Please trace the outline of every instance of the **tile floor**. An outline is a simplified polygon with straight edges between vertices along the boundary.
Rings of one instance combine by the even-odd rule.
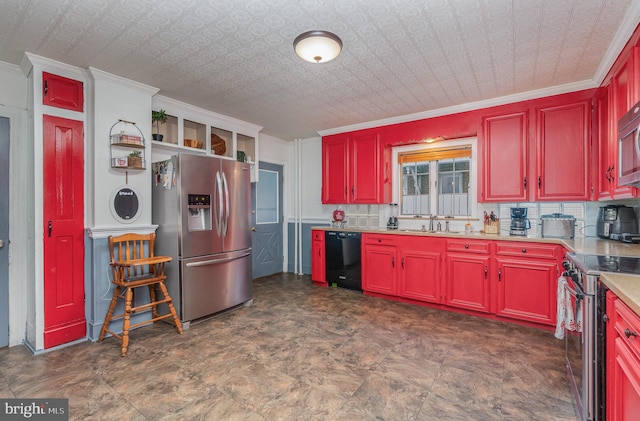
[[[314,286],[307,276],[281,274],[254,281],[254,304],[192,326],[179,336],[172,326],[162,323],[133,331],[128,356],[120,358],[119,343],[112,338],[100,343],[84,343],[32,357],[22,346],[0,349],[0,398],[42,398],[61,397],[69,399],[70,419],[77,420],[386,420],[576,420],[564,370],[562,341],[554,339],[551,332],[375,298],[344,289],[330,289]]]

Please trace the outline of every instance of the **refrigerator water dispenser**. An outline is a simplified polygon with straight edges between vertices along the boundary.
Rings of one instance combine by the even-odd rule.
[[[188,231],[198,231],[211,230],[211,196],[203,194],[188,194]]]

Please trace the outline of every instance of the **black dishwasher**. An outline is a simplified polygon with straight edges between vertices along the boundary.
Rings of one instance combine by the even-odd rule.
[[[326,280],[329,286],[345,288],[353,290],[362,291],[361,280],[361,232],[349,232],[327,231],[325,233],[326,261]]]

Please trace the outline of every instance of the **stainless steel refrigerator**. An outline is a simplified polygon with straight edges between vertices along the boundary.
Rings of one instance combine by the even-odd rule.
[[[252,301],[250,169],[249,164],[207,156],[179,154],[166,161],[153,163],[152,169],[152,222],[158,225],[155,246],[156,254],[172,256],[174,260],[166,266],[167,279],[166,284],[182,322],[190,322]]]

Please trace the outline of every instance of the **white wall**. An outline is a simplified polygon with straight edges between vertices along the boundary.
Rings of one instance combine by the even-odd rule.
[[[0,86],[3,86],[0,90],[0,103],[4,106],[25,110],[27,107],[27,79],[18,66],[0,61]]]
[[[295,200],[300,200],[302,221],[305,223],[327,223],[331,221],[332,213],[336,206],[332,205],[322,205],[321,199],[322,187],[322,141],[321,137],[314,137],[300,140],[300,160],[302,164],[300,174],[295,174],[294,170],[296,159],[294,142],[291,142],[289,149],[289,159],[292,168],[289,179],[293,179],[297,177],[301,180],[302,186],[300,195],[298,195],[295,189],[295,183],[290,183],[288,193],[292,200],[289,205],[288,214],[291,220],[295,214]]]
[[[33,266],[32,261],[32,254],[28,251],[33,248],[33,240],[32,229],[28,216],[31,203],[24,191],[29,191],[30,169],[32,165],[31,150],[32,146],[28,141],[28,128],[27,97],[28,90],[27,79],[18,66],[0,62],[0,116],[7,117],[10,121],[9,200],[11,204],[9,219],[9,241],[5,244],[9,251],[9,346],[14,346],[20,344],[24,338],[26,320],[27,296],[26,280],[33,277],[29,273],[29,268]]]
[[[91,88],[89,118],[86,145],[94,151],[88,154],[87,170],[89,177],[87,194],[90,198],[87,211],[87,226],[95,228],[122,227],[122,223],[113,216],[110,209],[111,194],[120,187],[126,184],[139,193],[141,208],[141,216],[131,224],[137,226],[151,226],[151,121],[152,97],[158,90],[93,68],[89,68],[90,78],[89,84]],[[128,170],[111,168],[109,131],[120,119],[132,122],[141,130],[146,142],[144,153],[146,160],[146,170]],[[119,123],[114,128],[118,133],[121,129],[130,134],[136,134],[136,128],[130,124]],[[123,151],[115,151],[116,154],[122,155]]]

